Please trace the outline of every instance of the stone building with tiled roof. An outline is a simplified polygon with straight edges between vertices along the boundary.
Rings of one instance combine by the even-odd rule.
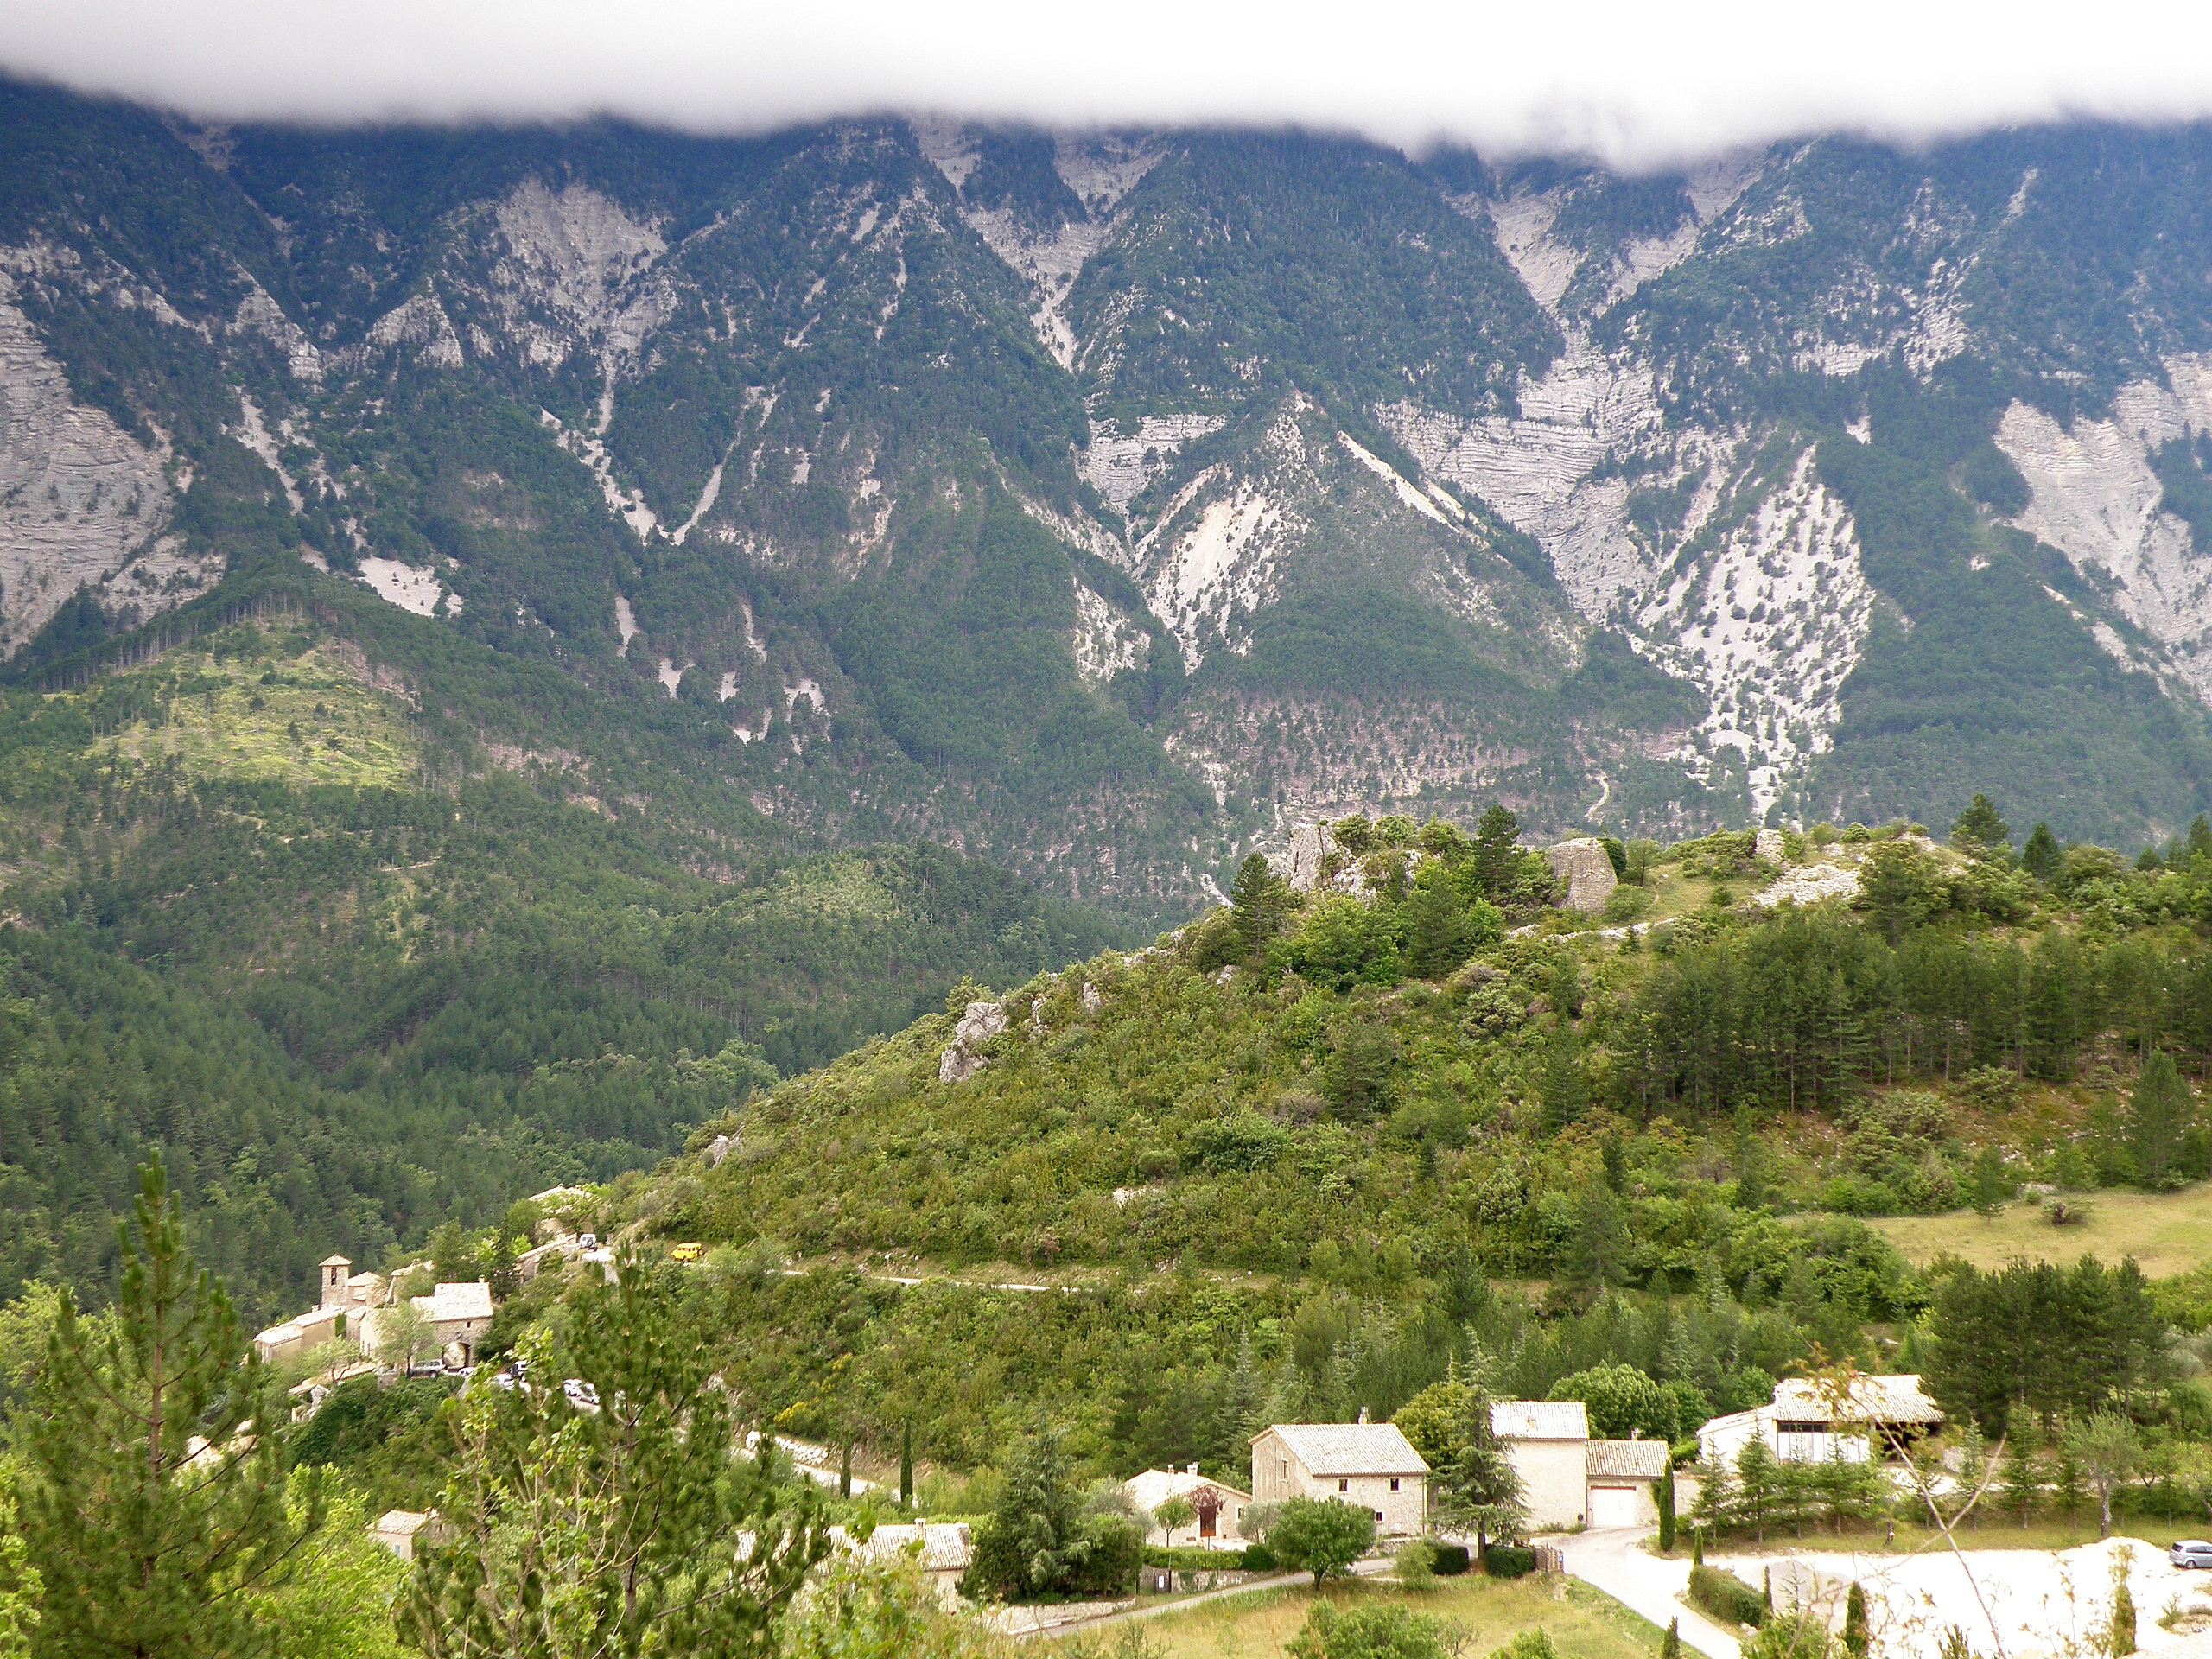
[[[1428,1466],[1395,1424],[1363,1421],[1348,1424],[1273,1424],[1252,1440],[1254,1502],[1273,1504],[1296,1497],[1337,1500],[1367,1509],[1375,1516],[1378,1532],[1386,1535],[1417,1535],[1426,1526]]]

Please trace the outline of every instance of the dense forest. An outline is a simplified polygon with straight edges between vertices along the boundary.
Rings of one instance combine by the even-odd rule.
[[[633,747],[625,802],[594,774],[614,771],[628,734],[609,719],[594,734],[510,709],[504,748],[468,736],[467,705],[425,715],[410,683],[460,702],[465,677],[372,671],[348,636],[303,613],[270,611],[73,691],[0,693],[0,1111],[6,1124],[0,1283],[57,1279],[93,1292],[114,1270],[113,1219],[149,1150],[163,1153],[207,1253],[251,1308],[279,1312],[332,1249],[374,1265],[443,1219],[480,1224],[519,1194],[566,1180],[603,1180],[664,1155],[733,1099],[909,1021],[963,974],[1024,975],[1122,938],[1125,923],[1040,897],[1006,874],[931,848],[887,845],[802,857],[774,827]]]

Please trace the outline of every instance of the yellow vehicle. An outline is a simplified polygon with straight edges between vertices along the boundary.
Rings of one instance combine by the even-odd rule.
[[[686,1242],[677,1244],[671,1252],[671,1260],[679,1262],[696,1262],[702,1259],[704,1252],[703,1245],[697,1242]]]

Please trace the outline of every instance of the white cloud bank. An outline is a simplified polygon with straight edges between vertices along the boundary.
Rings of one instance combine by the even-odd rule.
[[[1802,133],[1840,130],[1907,141],[2080,115],[2153,122],[2212,114],[2212,7],[2197,3],[1916,3],[1911,0],[1641,0],[1637,3],[1217,4],[1192,0],[1091,0],[1086,4],[862,0],[0,0],[0,63],[16,72],[171,106],[205,118],[513,120],[613,113],[705,132],[743,131],[871,109],[924,110],[1065,126],[1208,122],[1303,124],[1359,131],[1413,149],[1446,137],[1495,153],[1580,151],[1630,166],[1658,165]]]

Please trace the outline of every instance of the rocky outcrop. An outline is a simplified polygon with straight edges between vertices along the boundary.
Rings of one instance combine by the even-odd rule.
[[[976,1074],[988,1062],[980,1051],[992,1039],[1006,1032],[1010,1021],[1002,1002],[976,1001],[967,1004],[964,1014],[956,1027],[953,1038],[940,1057],[939,1080],[944,1083],[958,1083]]]
[[[1778,865],[1787,862],[1787,843],[1784,832],[1777,829],[1764,829],[1757,832],[1754,849],[1755,857],[1763,861]]]
[[[1557,843],[1546,850],[1546,857],[1554,879],[1563,887],[1562,906],[1584,915],[1599,912],[1619,881],[1605,846],[1595,837],[1577,837]]]
[[[177,605],[204,585],[207,574],[164,543],[156,558],[155,545],[173,503],[161,455],[137,442],[107,413],[75,402],[64,369],[47,353],[26,315],[13,302],[14,286],[0,275],[0,660],[33,638],[80,588],[90,589],[111,606],[128,607],[142,617]]]

